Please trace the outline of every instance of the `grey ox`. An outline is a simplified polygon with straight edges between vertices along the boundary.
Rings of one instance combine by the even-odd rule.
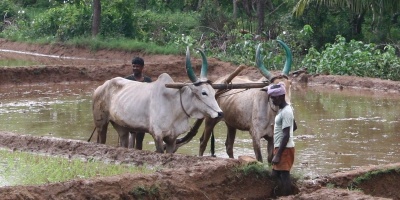
[[[186,58],[186,71],[192,83],[189,83],[180,89],[173,89],[164,87],[166,83],[174,83],[171,77],[165,73],[161,74],[155,82],[147,83],[137,82],[118,77],[107,81],[96,89],[93,95],[93,117],[98,136],[96,142],[104,144],[106,141],[107,128],[110,121],[119,134],[120,140],[119,144],[124,147],[128,147],[129,137],[129,132],[135,132],[140,131],[150,133],[154,139],[156,147],[156,152],[164,153],[163,141],[166,143],[166,153],[173,153],[176,146],[176,140],[178,136],[189,130],[189,118],[202,118],[206,117],[215,118],[222,117],[222,111],[218,105],[215,98],[215,91],[211,86],[207,78],[207,61],[204,53],[200,51],[202,58],[202,66],[200,80],[195,75],[190,60],[190,51],[187,47]]]
[[[263,137],[268,143],[268,162],[271,162],[273,157],[273,128],[275,117],[279,108],[273,105],[272,101],[266,91],[254,88],[245,90],[241,89],[234,89],[221,93],[218,91],[217,101],[224,113],[223,120],[227,127],[227,136],[225,144],[227,153],[230,158],[234,158],[233,151],[233,146],[237,129],[244,131],[249,131],[252,139],[252,143],[255,154],[258,161],[263,162],[260,146],[260,141]],[[289,48],[283,41],[276,40],[284,49],[286,53],[286,62],[281,74],[274,76],[267,70],[262,61],[259,44],[256,53],[256,63],[259,70],[264,77],[255,82],[263,82],[267,81],[271,83],[285,82],[287,94],[286,101],[290,104],[290,90],[291,82],[288,77],[292,61],[292,55]],[[205,117],[205,128],[200,140],[199,156],[202,156],[215,126],[221,119],[214,119]],[[255,83],[246,77],[238,76],[232,79],[232,83]],[[182,139],[178,139],[179,146],[187,143],[187,139],[192,139],[189,135],[194,133],[190,133]],[[227,76],[218,79],[213,83],[225,83]]]

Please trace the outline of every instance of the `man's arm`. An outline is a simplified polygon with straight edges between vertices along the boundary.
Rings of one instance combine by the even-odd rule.
[[[283,129],[283,137],[278,150],[277,154],[275,155],[274,156],[272,160],[272,164],[276,164],[280,162],[280,160],[283,150],[285,149],[290,137],[290,128],[291,128],[290,126]]]

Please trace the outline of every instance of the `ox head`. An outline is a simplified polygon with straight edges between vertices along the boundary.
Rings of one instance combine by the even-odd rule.
[[[258,45],[256,52],[256,65],[257,67],[263,75],[263,76],[267,78],[270,82],[275,84],[280,82],[284,82],[285,84],[286,89],[287,93],[285,97],[286,102],[290,104],[291,94],[290,90],[291,86],[291,82],[289,79],[289,73],[291,68],[292,62],[292,54],[289,48],[283,41],[279,40],[276,41],[284,48],[286,55],[286,59],[284,67],[281,73],[280,73],[276,75],[272,75],[266,68],[262,60],[261,51],[261,44]]]
[[[202,59],[202,66],[200,76],[200,78],[197,78],[192,67],[190,59],[190,52],[189,47],[187,47],[186,56],[186,71],[189,78],[193,84],[188,84],[187,87],[189,87],[191,91],[191,103],[193,110],[190,114],[191,117],[196,118],[205,118],[204,114],[206,114],[212,118],[222,117],[223,113],[217,102],[215,98],[215,90],[212,88],[211,83],[207,78],[208,65],[206,57],[203,51],[199,49],[197,50],[200,52]]]

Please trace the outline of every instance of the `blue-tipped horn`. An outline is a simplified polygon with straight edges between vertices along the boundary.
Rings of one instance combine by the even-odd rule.
[[[292,54],[289,48],[283,41],[279,40],[277,40],[277,41],[284,49],[286,53],[286,61],[284,67],[282,71],[283,74],[288,75],[289,75],[290,69],[291,71],[292,59]]]
[[[192,67],[190,59],[190,50],[188,45],[186,53],[186,71],[189,78],[193,83],[197,82],[198,79],[197,78]]]
[[[205,80],[207,79],[208,65],[207,59],[205,53],[200,49],[196,49],[200,52],[202,59],[202,64],[200,78],[201,80]]]
[[[261,54],[261,44],[259,44],[256,51],[256,65],[257,67],[260,71],[264,77],[265,77],[269,80],[271,79],[272,75],[266,68],[263,62]]]

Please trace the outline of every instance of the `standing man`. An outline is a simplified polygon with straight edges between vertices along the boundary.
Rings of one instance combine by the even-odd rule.
[[[285,96],[286,92],[284,83],[282,82],[276,84],[271,84],[268,88],[267,92],[272,100],[273,104],[279,107],[279,111],[275,118],[274,131],[274,156],[272,160],[272,176],[278,178],[279,184],[279,188],[281,188],[284,196],[291,195],[292,193],[290,174],[290,171],[294,162],[295,146],[293,139],[293,131],[297,128],[294,121],[294,116],[292,107],[285,100]]]
[[[144,61],[143,59],[139,57],[136,57],[132,59],[133,74],[130,75],[126,77],[125,78],[130,80],[142,82],[152,82],[151,78],[143,74],[144,65]]]
[[[130,75],[126,77],[125,78],[130,80],[149,83],[152,82],[151,78],[143,74],[144,65],[144,61],[141,57],[136,57],[132,59],[132,62],[133,74]],[[146,132],[133,132],[135,133],[130,133],[129,144],[128,148],[135,148],[139,150],[142,150],[143,141],[145,133]]]

